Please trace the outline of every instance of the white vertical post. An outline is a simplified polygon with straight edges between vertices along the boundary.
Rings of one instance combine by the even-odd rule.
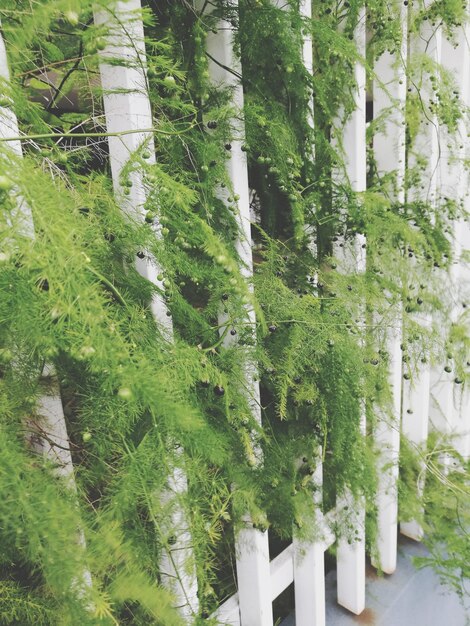
[[[71,455],[58,382],[52,365],[45,365],[43,372],[44,395],[39,399],[38,413],[41,419],[39,424],[31,424],[32,430],[29,435],[34,446],[42,451],[47,458],[57,465],[57,473],[67,478],[71,487],[75,490],[75,485]],[[19,137],[18,121],[12,107],[0,107],[0,138]],[[30,209],[22,199],[18,203],[18,218],[22,218],[23,222],[21,226],[23,233],[34,238],[34,228],[32,214]],[[9,74],[7,56],[3,38],[0,31],[0,77],[7,82],[10,80]],[[17,157],[22,157],[21,141],[9,141],[7,150]]]
[[[135,154],[143,148],[151,155],[146,161],[150,164],[155,163],[155,150],[152,132],[147,132],[154,126],[148,93],[146,70],[147,65],[140,0],[116,1],[111,8],[95,13],[95,23],[106,28],[107,45],[101,54],[100,72],[107,129],[108,133],[122,133],[130,130],[139,132],[109,137],[109,152],[114,190],[118,202],[131,219],[143,220],[148,195],[142,170],[138,165],[130,167],[129,178],[133,186],[129,188],[122,179],[123,171]],[[169,477],[165,501],[175,498],[176,503],[172,510],[169,528],[161,528],[163,534],[170,534],[175,542],[164,547],[160,567],[161,582],[175,595],[176,605],[185,619],[192,619],[198,610],[197,583],[188,522],[178,499],[187,489],[186,477],[180,468],[175,467]],[[155,294],[150,305],[155,320],[169,341],[172,337],[172,324],[163,299]],[[136,269],[141,275],[162,289],[162,283],[157,279],[160,269],[149,253],[145,253],[144,259],[135,258]],[[154,226],[156,235],[160,236],[158,226]]]
[[[402,415],[402,431],[410,443],[418,448],[423,446],[426,442],[428,434],[430,382],[431,378],[431,369],[429,361],[429,355],[425,353],[426,362],[419,365],[417,371],[407,380],[403,380]],[[427,159],[422,176],[422,186],[408,190],[408,198],[413,201],[426,200],[432,205],[436,205],[438,187],[440,142],[438,122],[436,117],[432,115],[431,119],[423,118],[421,126],[413,144],[410,148],[408,158],[408,168],[416,167],[418,159],[425,155]],[[440,62],[441,42],[441,29],[430,26],[426,21],[418,34],[413,34],[410,38],[410,55],[425,54],[436,64]],[[427,87],[426,75],[413,77],[414,86],[409,85],[411,89],[418,89],[420,97],[426,107],[434,97]],[[424,531],[416,520],[400,522],[401,533],[417,541],[421,540]],[[412,318],[426,330],[430,329],[432,321],[430,314],[416,314]],[[417,488],[418,494],[422,494],[424,486],[424,474],[422,474]],[[424,461],[420,468],[424,471]]]
[[[56,475],[62,477],[70,488],[76,493],[76,485],[68,435],[63,409],[59,383],[53,366],[47,363],[43,369],[40,383],[43,389],[37,408],[38,422],[29,421],[29,431],[27,436],[32,447],[38,452],[43,454],[55,467]],[[19,132],[17,118],[12,107],[0,107],[0,138],[19,137]],[[18,197],[16,218],[21,221],[21,230],[24,235],[34,238],[35,234],[32,213],[29,206],[22,199]],[[0,22],[0,78],[7,82],[10,80],[6,50],[1,30]],[[76,581],[76,590],[83,593],[84,588],[91,586],[91,573],[86,569]],[[7,150],[17,157],[22,157],[22,146],[19,140],[8,142]],[[77,543],[84,548],[85,540],[83,529],[78,528]]]
[[[458,204],[462,203],[467,212],[470,207],[470,199],[468,189],[469,178],[463,160],[468,157],[466,113],[464,108],[463,119],[460,120],[456,137],[449,136],[445,127],[441,127],[441,158],[440,162],[441,180],[441,195],[455,201]],[[470,454],[470,395],[468,389],[455,383],[456,371],[447,375],[444,411],[437,413],[436,406],[431,417],[434,425],[441,427],[446,433],[455,435],[454,445],[464,458],[468,458]],[[470,267],[463,257],[464,253],[470,249],[470,224],[462,218],[453,222],[452,245],[453,264],[451,268],[450,276],[454,297],[451,321],[456,322],[465,311],[464,306],[470,306]],[[465,107],[470,104],[470,26],[466,23],[459,27],[451,41],[442,35],[442,57],[441,61],[443,68],[452,74],[461,104]]]
[[[375,434],[376,447],[380,451],[377,469],[379,480],[377,500],[378,522],[378,539],[377,543],[378,559],[373,564],[380,567],[386,573],[391,574],[396,570],[397,548],[397,493],[398,461],[400,438],[401,388],[402,371],[401,364],[401,324],[398,320],[396,326],[386,330],[386,347],[389,357],[389,381],[392,391],[392,402],[389,415],[382,412],[378,413]],[[401,26],[402,42],[397,54],[385,51],[375,63],[374,71],[378,78],[373,85],[373,96],[374,118],[378,118],[383,112],[387,115],[383,133],[376,133],[373,145],[378,174],[382,175],[391,172],[396,172],[397,194],[396,200],[404,204],[405,144],[405,124],[406,74],[404,65],[407,57],[407,10],[403,2],[394,2],[390,8],[399,14]]]
[[[255,528],[251,521],[247,518],[245,528],[239,531],[236,538],[236,561],[241,626],[273,626],[268,533]],[[244,124],[234,118],[233,122],[235,133],[230,154],[227,160],[227,170],[232,186],[234,196],[239,198],[236,219],[240,234],[236,242],[236,248],[242,263],[241,272],[250,283],[253,271],[247,161],[242,148],[244,137]],[[208,33],[206,45],[209,56],[209,74],[214,85],[232,87],[232,103],[237,110],[242,112],[244,107],[242,84],[227,67],[240,76],[241,67],[233,49],[232,25],[228,21],[221,19],[217,25],[217,31]],[[252,413],[257,422],[261,424],[259,385],[254,379],[254,364],[247,364],[245,372],[245,384]],[[254,331],[256,321],[254,312],[251,307],[247,307],[247,319]],[[236,341],[234,337],[227,335],[223,345],[229,345]],[[226,324],[226,318],[221,313],[219,323]],[[220,197],[226,200],[226,193],[220,189]],[[238,5],[235,0],[231,8],[236,9]],[[200,9],[205,2],[197,2]]]
[[[300,539],[294,529],[294,577],[295,599],[295,620],[296,626],[325,626],[326,621],[325,606],[325,581],[324,558],[325,544],[323,535],[327,529],[321,511],[323,472],[321,460],[321,448],[312,480],[317,489],[314,498],[314,502],[316,506],[316,528],[319,535],[313,542],[305,542]]]
[[[316,508],[315,519],[315,526],[319,536],[313,541],[307,542],[300,538],[295,528],[293,532],[294,560],[295,621],[297,626],[324,626],[326,618],[325,607],[325,579],[324,560],[325,544],[323,540],[323,535],[325,531],[325,523],[321,512],[323,475],[322,450],[320,446],[317,451],[316,466],[312,481],[316,488],[314,502]],[[313,75],[313,43],[308,24],[312,17],[312,0],[301,0],[299,7],[300,15],[307,20],[307,27],[303,37],[302,58],[305,69]],[[312,99],[309,117],[309,123],[313,128],[314,120],[314,104]],[[280,8],[287,9],[286,3],[281,0],[274,0],[274,4]],[[315,244],[311,240],[309,245],[314,249]],[[314,149],[312,145],[312,157]]]
[[[354,40],[357,52],[364,61],[357,61],[354,66],[355,90],[355,109],[337,132],[341,132],[344,155],[344,176],[340,172],[336,175],[341,179],[345,176],[353,191],[358,193],[366,191],[366,81],[365,68],[366,22],[365,7],[359,12],[357,25],[354,32]],[[337,599],[339,604],[356,614],[360,614],[365,609],[365,514],[364,503],[354,503],[351,494],[346,494],[337,504],[338,513],[346,504],[352,513],[358,534],[352,544],[345,538],[339,538],[337,549]],[[365,251],[362,247],[365,243],[365,236],[357,235],[353,242],[351,251],[345,251],[346,243],[343,239],[343,248],[337,247],[336,252],[342,254],[346,272],[357,271],[361,272],[365,270]],[[362,413],[361,422],[361,431],[365,436],[365,407],[361,406]]]

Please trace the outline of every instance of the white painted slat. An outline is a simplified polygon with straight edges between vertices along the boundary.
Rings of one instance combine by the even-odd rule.
[[[46,457],[55,467],[56,475],[62,477],[72,491],[76,493],[76,485],[68,435],[60,391],[60,387],[54,367],[50,364],[45,364],[43,370],[40,382],[43,392],[38,402],[37,411],[38,421],[30,419],[27,437],[32,448]],[[0,107],[0,138],[19,137],[19,131],[17,117],[12,107]],[[14,219],[19,222],[21,232],[26,236],[35,237],[32,211],[22,198],[17,197],[17,213]],[[2,36],[0,23],[0,76],[6,83],[10,80],[6,47]],[[90,587],[92,583],[90,571],[86,570],[77,575],[75,590],[83,595],[85,588]],[[8,141],[7,155],[10,150],[13,156],[22,158],[22,148],[20,140]],[[78,527],[76,540],[78,545],[85,547],[84,530]]]
[[[441,132],[440,186],[442,195],[459,202],[463,200],[467,212],[470,208],[470,200],[468,191],[469,179],[463,160],[468,157],[466,120],[462,119],[459,125],[457,141],[450,137],[443,126]],[[442,395],[445,413],[434,410],[431,416],[433,423],[443,427],[444,432],[455,436],[453,443],[458,451],[467,459],[470,454],[470,393],[465,387],[454,383],[456,373],[447,374],[447,384]],[[466,309],[462,305],[470,306],[470,267],[462,257],[466,250],[470,250],[470,227],[467,221],[460,219],[453,222],[452,243],[454,262],[451,268],[451,279],[453,299],[452,321],[457,322]],[[460,102],[465,106],[470,105],[470,28],[467,23],[458,28],[455,36],[450,42],[443,34],[442,41],[442,66],[453,75],[459,95]]]
[[[314,502],[316,506],[316,525],[319,535],[318,539],[313,542],[307,542],[300,537],[294,526],[293,532],[293,571],[295,602],[295,618],[297,626],[323,626],[325,622],[324,552],[334,540],[321,512],[322,494],[321,486],[323,482],[322,451],[320,446],[317,452],[317,463],[312,480],[316,487]],[[300,15],[307,20],[307,27],[303,35],[302,60],[306,71],[313,75],[313,42],[308,26],[308,22],[312,17],[312,0],[301,0],[299,7]],[[284,11],[289,9],[289,5],[281,0],[273,0],[273,4]],[[310,126],[314,126],[314,103],[312,98],[309,119]],[[316,245],[311,237],[310,245],[313,251]],[[312,145],[312,157],[314,152]]]
[[[41,418],[39,425],[31,424],[32,431],[30,436],[35,447],[40,449],[47,458],[57,465],[57,473],[69,480],[71,488],[75,489],[75,482],[73,476],[73,468],[59,387],[54,368],[50,365],[45,365],[43,372],[43,381],[44,393],[38,403],[38,414]],[[0,138],[19,137],[19,131],[17,119],[12,107],[0,107]],[[34,238],[34,228],[31,210],[24,201],[19,200],[18,210],[23,218],[25,233]],[[0,77],[8,82],[10,80],[7,57],[4,41],[0,31]],[[9,150],[17,157],[22,157],[21,141],[12,141],[7,144],[7,155]]]
[[[272,600],[274,601],[294,580],[294,544],[292,543],[270,562],[271,588]]]
[[[319,533],[319,538],[313,542],[306,542],[300,539],[294,529],[294,578],[295,600],[295,612],[296,626],[325,626],[326,614],[325,607],[324,552],[329,542],[327,538],[328,528],[320,509],[322,499],[323,469],[321,461],[318,460],[312,480],[317,487],[314,497],[314,501],[317,507],[315,523]],[[319,449],[319,459],[321,459],[321,449]]]
[[[429,418],[431,374],[429,355],[424,353],[427,362],[418,364],[418,369],[409,380],[403,380],[402,415],[402,432],[413,446],[422,447],[427,440]],[[407,192],[409,200],[426,200],[435,207],[439,180],[440,140],[440,131],[436,117],[432,117],[423,121],[408,156],[408,167],[413,168],[424,154],[427,158],[422,185]],[[413,34],[410,38],[410,56],[425,55],[434,63],[439,63],[441,54],[441,30],[425,22],[418,34]],[[429,91],[426,76],[414,78],[412,89],[418,89],[420,98],[426,107],[433,98],[433,94]],[[421,526],[414,520],[399,523],[401,533],[417,541],[421,540],[423,533]],[[426,330],[432,326],[432,316],[427,313],[411,314],[414,321]],[[417,486],[418,493],[422,493],[424,486],[424,472]],[[424,471],[424,461],[421,465]]]
[[[391,574],[396,570],[397,548],[397,487],[400,434],[401,392],[402,373],[401,362],[401,323],[397,320],[397,325],[386,330],[386,349],[389,355],[389,381],[392,391],[391,415],[381,412],[377,413],[377,424],[374,437],[377,449],[381,451],[377,466],[379,479],[377,500],[378,520],[378,562],[374,561],[374,566],[380,566],[385,573]],[[374,152],[379,175],[394,171],[397,179],[397,202],[404,203],[405,147],[405,129],[406,75],[403,63],[407,58],[407,9],[403,2],[394,2],[392,6],[399,12],[401,25],[402,40],[400,49],[396,55],[385,51],[375,63],[374,70],[379,79],[373,83],[373,99],[374,119],[386,112],[387,116],[383,131],[374,136]]]
[[[241,626],[272,626],[272,598],[269,558],[268,532],[257,529],[247,519],[246,527],[239,532],[236,538],[236,560]],[[236,135],[232,141],[232,147],[227,162],[227,171],[231,181],[233,194],[238,197],[236,219],[239,230],[239,236],[236,241],[236,248],[241,260],[241,272],[250,283],[253,269],[247,162],[242,147],[245,135],[243,122],[239,119],[233,119]],[[228,21],[220,20],[215,31],[208,33],[206,46],[209,57],[209,73],[214,86],[230,86],[232,90],[232,103],[237,110],[243,111],[243,89],[237,77],[241,75],[241,65],[234,53],[232,27]],[[257,422],[261,424],[259,386],[255,379],[255,364],[247,363],[245,367],[245,379],[244,384],[252,413]],[[246,315],[254,331],[256,322],[254,310],[247,306]],[[236,337],[227,334],[223,344],[227,347],[236,343]],[[226,317],[221,313],[218,320],[221,326],[226,323]],[[220,197],[226,201],[228,191],[220,189]],[[232,9],[237,9],[237,3],[233,2]],[[207,3],[199,3],[200,9]]]
[[[351,495],[347,492],[342,499],[337,502],[337,507],[340,512],[347,505],[358,532],[355,542],[349,544],[346,538],[339,538],[337,548],[337,600],[339,604],[355,614],[359,614],[365,609],[365,514],[364,503],[355,503]],[[335,176],[340,183],[345,179],[354,191],[359,193],[366,190],[366,176],[367,172],[366,155],[366,82],[365,65],[357,61],[354,65],[354,75],[356,86],[355,95],[355,109],[346,121],[335,132],[340,133],[344,152],[344,172],[337,172]],[[341,259],[343,269],[347,272],[364,271],[366,254],[364,249],[365,239],[364,235],[357,235],[351,244],[351,249],[346,248],[347,244],[341,237],[342,246],[335,245],[335,255]],[[360,10],[358,22],[354,32],[354,40],[358,52],[365,60],[366,33],[366,23],[365,8]],[[362,405],[361,430],[365,436],[365,407]],[[337,123],[342,123],[341,116]]]
[[[216,620],[216,623],[226,626],[240,626],[240,613],[238,592],[236,593],[227,600],[211,615],[211,619]]]
[[[129,176],[133,187],[127,187],[122,179],[123,171],[135,154],[144,147],[150,153],[149,164],[155,163],[155,151],[152,133],[147,131],[153,127],[152,113],[148,94],[146,70],[147,65],[140,0],[131,0],[124,2],[116,2],[108,9],[95,14],[95,23],[107,28],[107,46],[101,53],[100,71],[107,130],[110,133],[121,133],[129,130],[142,131],[123,135],[109,137],[109,153],[113,183],[117,200],[130,219],[142,222],[145,212],[144,207],[148,194],[142,170],[138,165],[132,167]],[[163,534],[171,535],[172,543],[163,552],[159,566],[162,583],[173,592],[180,612],[188,621],[198,612],[197,582],[188,521],[177,500],[187,489],[186,477],[180,468],[175,467],[168,479],[167,491],[163,500],[177,499],[173,508],[168,528],[163,528]],[[154,294],[151,304],[152,314],[159,327],[169,341],[172,337],[172,322],[162,297]],[[136,271],[163,290],[162,284],[157,277],[161,269],[147,251],[143,259],[135,258]],[[156,235],[160,236],[159,227],[154,225]],[[115,64],[118,59],[124,64]]]

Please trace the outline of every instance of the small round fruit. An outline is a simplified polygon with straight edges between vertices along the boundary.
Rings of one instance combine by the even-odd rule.
[[[64,17],[67,22],[72,26],[77,26],[79,22],[79,15],[74,11],[70,10],[70,11],[65,12]]]
[[[92,434],[88,431],[86,431],[82,433],[82,439],[84,443],[86,443],[90,441],[92,437]]]
[[[87,358],[91,356],[95,353],[95,349],[93,346],[87,345],[81,348],[79,353],[81,358]]]
[[[277,326],[273,324],[268,327],[269,332],[272,333],[276,332],[277,328]]]
[[[0,363],[5,364],[9,364],[13,359],[13,355],[12,351],[6,348],[2,349],[0,349]]]
[[[214,391],[215,395],[220,397],[224,395],[225,394],[225,390],[222,386],[218,385],[214,387]]]
[[[171,75],[167,75],[164,79],[164,84],[168,87],[174,87],[176,83],[176,82],[175,78]]]
[[[9,177],[4,175],[0,175],[0,191],[6,191],[10,190],[13,186],[13,182]]]
[[[126,387],[121,387],[118,391],[118,395],[121,399],[128,400],[132,399],[133,395],[132,391],[130,388]]]
[[[103,38],[99,38],[95,41],[95,45],[97,50],[102,51],[106,48],[107,44],[106,40]]]

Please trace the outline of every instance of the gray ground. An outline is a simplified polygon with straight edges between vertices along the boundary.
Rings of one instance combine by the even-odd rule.
[[[411,562],[411,556],[424,556],[426,552],[423,545],[401,537],[399,544],[398,566],[396,572],[390,576],[378,577],[372,567],[367,568],[366,609],[359,617],[353,615],[336,604],[336,572],[330,572],[326,579],[326,626],[353,626],[359,624],[371,626],[470,626],[470,604],[464,610],[456,594],[441,586],[438,579],[430,569],[417,570]],[[282,626],[295,626],[295,619],[291,616],[282,622]]]

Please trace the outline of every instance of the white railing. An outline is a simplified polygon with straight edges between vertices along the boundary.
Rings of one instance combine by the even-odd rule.
[[[268,532],[254,528],[249,519],[237,537],[236,546],[238,592],[222,604],[212,616],[221,624],[241,626],[273,626],[272,602],[294,582],[297,626],[325,626],[325,591],[324,552],[337,541],[338,602],[353,613],[360,614],[365,606],[365,559],[364,512],[356,502],[359,536],[354,545],[335,535],[337,510],[317,515],[318,541],[306,544],[296,539],[273,560],[269,558]],[[397,487],[400,431],[404,432],[413,444],[420,445],[426,440],[429,425],[460,435],[458,446],[464,456],[470,454],[470,396],[454,383],[454,375],[444,375],[442,368],[431,373],[426,362],[414,380],[403,382],[401,312],[397,310],[395,327],[387,329],[385,341],[390,360],[389,379],[393,393],[392,417],[379,413],[374,436],[379,449],[378,538],[376,565],[389,575],[396,569],[398,520]],[[128,175],[133,184],[128,194],[124,194],[121,176],[130,156],[152,143],[152,117],[147,93],[145,53],[142,22],[134,14],[124,36],[116,18],[140,9],[140,0],[117,3],[113,13],[96,15],[96,22],[113,26],[114,32],[102,54],[101,76],[104,95],[107,130],[112,133],[131,127],[142,132],[108,139],[115,194],[124,209],[140,220],[148,191],[137,165]],[[401,49],[393,53],[385,52],[375,63],[376,80],[373,86],[374,117],[391,109],[381,132],[375,135],[373,147],[379,176],[394,171],[397,177],[396,202],[404,204],[405,150],[405,108],[408,86],[406,73],[407,45],[407,7],[402,1],[396,4],[401,19],[403,40]],[[359,61],[354,68],[357,85],[356,110],[341,127],[346,169],[345,174],[353,190],[360,193],[366,189],[365,69]],[[438,156],[438,147],[446,144],[443,131],[433,119],[432,126],[423,127],[416,143],[430,155],[429,194],[435,198],[436,185],[440,184],[448,197],[464,198],[470,209],[470,195],[464,192],[463,162],[450,159],[445,151]],[[190,538],[183,512],[176,509],[174,524],[186,530],[178,533],[177,545],[168,550],[162,566],[169,578],[178,581],[172,588],[188,624],[198,609],[197,586],[194,571],[187,565],[191,560]],[[426,51],[453,73],[463,102],[470,103],[470,64],[468,27],[461,27],[456,48],[441,32],[418,33],[411,38],[411,47],[417,51],[425,41]],[[247,164],[242,148],[244,132],[243,124],[237,121],[237,134],[227,166],[238,203],[238,222],[241,232],[237,247],[244,266],[245,277],[250,280],[252,269],[250,237]],[[209,72],[214,83],[234,86],[234,106],[243,109],[242,87],[233,77],[242,71],[234,55],[230,24],[221,23],[216,33],[210,34],[207,44],[210,55]],[[462,251],[470,246],[470,225],[461,220],[454,225],[456,265],[452,273],[456,294],[454,317],[458,318],[463,304],[470,306],[470,278],[468,266],[459,259]],[[67,447],[66,429],[57,392],[43,401],[44,413],[58,417],[49,427],[58,432],[58,440]],[[138,271],[163,289],[154,260],[146,253],[143,259],[135,259]],[[151,304],[155,319],[171,338],[171,322],[162,299],[158,298]],[[249,369],[246,373],[254,417],[260,422],[259,390]],[[350,271],[363,271],[365,263],[362,238],[355,247]],[[361,55],[365,56],[366,36],[364,12],[355,32],[355,41]],[[168,488],[175,494],[186,488],[184,473],[176,467]],[[400,525],[404,534],[419,540],[423,531],[415,521]],[[5,109],[0,112],[8,118],[9,127],[0,125],[0,134],[18,134],[12,115]],[[311,70],[311,40],[306,35],[304,57],[307,69]],[[128,57],[126,66],[105,63],[112,56]],[[302,14],[308,17],[312,12],[309,0],[301,2]],[[320,463],[312,480],[319,486],[323,483]],[[74,476],[69,453],[63,463],[68,473]],[[467,156],[463,141],[459,156]],[[247,314],[254,326],[255,319],[251,310]],[[130,32],[133,45],[125,45]],[[337,502],[338,513],[345,502]],[[235,74],[223,68],[235,68]],[[466,138],[464,126],[459,131]],[[432,323],[426,318],[423,325]]]

